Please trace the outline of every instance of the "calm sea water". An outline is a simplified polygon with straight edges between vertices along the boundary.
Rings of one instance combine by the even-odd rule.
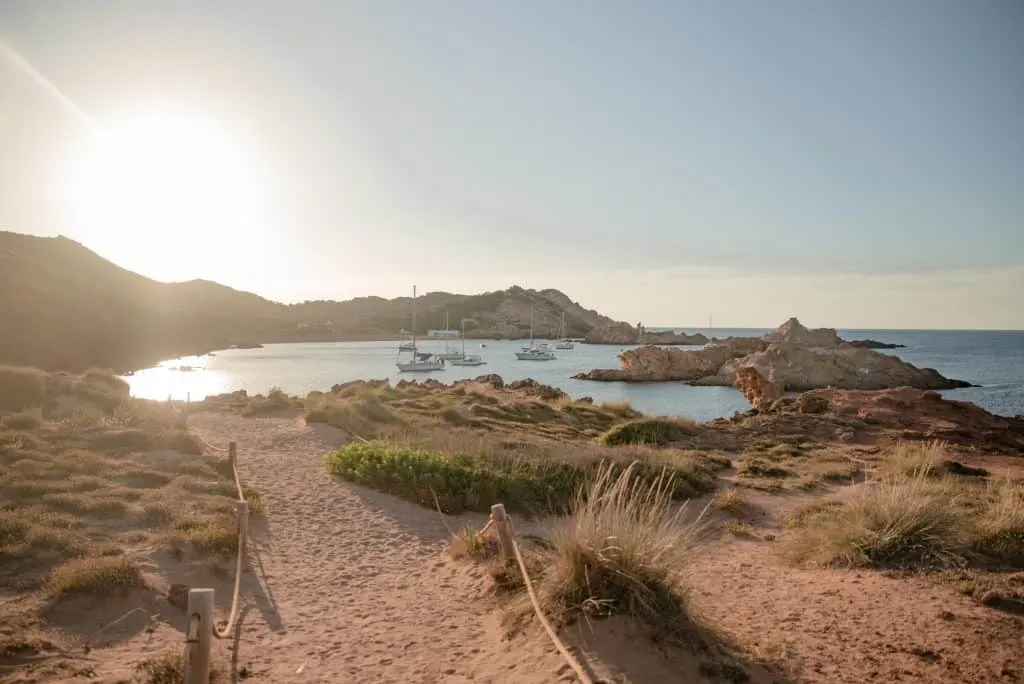
[[[198,400],[207,395],[243,389],[255,394],[276,386],[291,394],[304,394],[313,390],[328,390],[332,384],[361,379],[434,378],[446,382],[495,372],[508,381],[527,377],[560,388],[575,397],[590,396],[599,401],[627,398],[638,409],[655,414],[688,416],[701,421],[726,416],[750,407],[741,394],[733,388],[691,387],[681,383],[634,384],[589,382],[570,379],[573,374],[595,368],[618,367],[617,354],[625,347],[577,344],[574,350],[556,351],[557,360],[544,362],[518,361],[513,354],[523,343],[510,341],[467,341],[467,352],[482,354],[488,365],[477,367],[448,366],[443,372],[399,374],[395,366],[397,341],[387,342],[303,343],[268,345],[260,349],[219,351],[213,355],[172,360],[128,377],[134,396],[157,399],[173,398]],[[840,335],[847,339],[870,338],[885,342],[907,344],[907,348],[888,351],[917,366],[934,368],[945,375],[981,386],[944,392],[947,397],[974,402],[992,412],[1007,415],[1024,414],[1024,331],[940,331],[840,330]],[[758,329],[686,330],[717,336],[757,336],[767,331]],[[423,342],[422,351],[441,351],[443,342]],[[181,365],[196,366],[195,371],[174,370]]]

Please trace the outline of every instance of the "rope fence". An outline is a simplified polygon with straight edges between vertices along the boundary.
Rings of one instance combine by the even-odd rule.
[[[226,451],[237,494],[236,506],[238,529],[237,551],[233,590],[229,618],[222,627],[218,627],[213,621],[214,601],[214,590],[210,588],[189,589],[187,602],[188,628],[186,632],[184,665],[185,673],[185,684],[209,684],[212,643],[214,637],[221,639],[229,638],[235,630],[239,612],[239,599],[248,530],[249,506],[245,496],[237,466],[237,446],[234,441],[230,442],[225,450],[200,439],[202,445],[214,451]]]
[[[516,542],[510,519],[503,504],[495,504],[491,509],[491,515],[486,525],[479,533],[482,537],[493,530],[496,534],[500,544],[502,561],[507,563],[514,559],[517,563],[520,570],[534,611],[539,621],[558,652],[572,669],[581,684],[593,684],[593,681],[562,641],[544,614],[517,542]]]

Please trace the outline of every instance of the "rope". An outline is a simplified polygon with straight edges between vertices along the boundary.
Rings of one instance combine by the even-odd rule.
[[[244,559],[245,545],[245,536],[241,516],[238,518],[238,537],[236,563],[235,577],[230,615],[227,624],[222,628],[214,627],[214,636],[222,639],[228,637],[233,630],[238,613],[240,586]],[[237,467],[237,456],[231,460],[232,471],[238,495],[238,499],[242,504],[246,502]]]
[[[229,452],[229,447],[221,447],[210,443],[205,440],[201,437],[197,435],[193,435],[202,445],[211,450],[221,452]]]
[[[531,580],[522,557],[519,547],[513,537],[512,542],[513,549],[527,589],[532,605],[539,620],[556,648],[574,671],[581,684],[593,684],[593,680],[588,676],[579,663],[562,642],[544,615],[542,611]]]

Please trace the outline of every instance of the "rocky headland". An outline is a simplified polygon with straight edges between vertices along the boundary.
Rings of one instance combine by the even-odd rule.
[[[876,351],[871,346],[883,344],[869,340],[851,344],[841,339],[833,328],[809,329],[792,318],[760,338],[730,338],[709,344],[698,350],[669,349],[651,345],[628,350],[619,355],[621,367],[617,369],[597,369],[573,376],[578,379],[637,382],[681,381],[696,385],[719,386],[735,386],[743,381],[742,369],[750,368],[774,388],[768,394],[810,390],[825,387],[864,390],[909,387],[927,390],[948,389],[971,386],[966,382],[945,377],[933,369],[917,367],[894,356]]]

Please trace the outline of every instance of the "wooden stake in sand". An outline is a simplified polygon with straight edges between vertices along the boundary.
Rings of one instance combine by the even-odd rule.
[[[514,540],[513,539],[508,517],[503,504],[496,504],[491,507],[491,516],[497,530],[501,548],[502,560],[506,562],[515,558]]]
[[[209,684],[212,639],[213,633],[214,590],[210,588],[190,589],[188,596],[187,613],[189,620],[186,636],[188,653],[185,676],[185,684]]]
[[[228,447],[229,459],[233,472],[237,472],[237,446],[235,442],[231,440]]]

